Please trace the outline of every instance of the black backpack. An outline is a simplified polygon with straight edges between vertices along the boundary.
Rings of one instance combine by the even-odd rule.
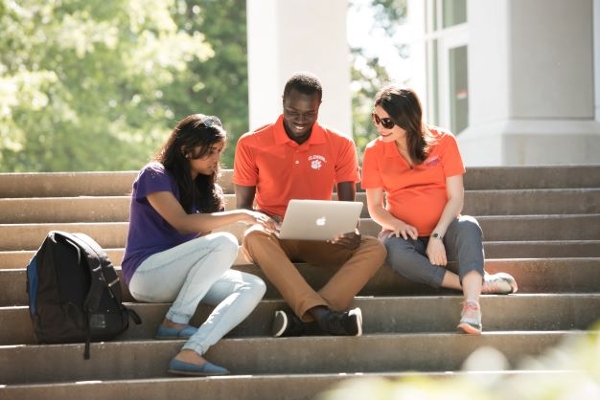
[[[90,237],[81,233],[69,233],[58,231],[51,231],[27,265],[27,290],[29,298],[29,308],[35,335],[39,343],[85,343],[84,358],[89,360],[90,342],[110,340],[128,328],[130,316],[138,325],[142,321],[135,311],[127,309],[122,303],[122,295],[120,281],[111,262],[99,244]]]

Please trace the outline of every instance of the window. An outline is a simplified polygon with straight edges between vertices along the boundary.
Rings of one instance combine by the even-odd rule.
[[[450,96],[449,101],[451,131],[457,134],[464,130],[468,125],[468,87],[467,64],[467,45],[462,46],[449,49],[449,92]]]
[[[467,22],[466,4],[466,0],[445,0],[442,2],[443,12],[443,29],[453,26],[465,23]]]
[[[427,0],[425,4],[426,32],[425,41],[426,51],[428,100],[427,107],[429,122],[451,129],[453,133],[457,135],[468,127],[468,47],[467,5],[466,0]]]

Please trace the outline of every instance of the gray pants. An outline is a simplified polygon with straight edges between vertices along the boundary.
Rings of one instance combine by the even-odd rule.
[[[429,237],[421,237],[416,240],[410,238],[406,240],[401,237],[392,236],[382,240],[387,250],[387,257],[386,261],[391,268],[400,275],[412,281],[426,284],[435,288],[440,287],[447,269],[446,267],[432,265],[425,253]],[[460,280],[468,273],[474,270],[479,272],[483,277],[484,271],[483,233],[476,219],[470,216],[460,216],[450,224],[443,240],[446,250],[448,262],[458,262],[458,273]]]

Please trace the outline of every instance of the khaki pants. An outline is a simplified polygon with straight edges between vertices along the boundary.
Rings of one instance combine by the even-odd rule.
[[[384,262],[386,255],[385,247],[374,237],[362,237],[360,246],[354,251],[325,241],[280,240],[273,234],[266,232],[261,226],[254,226],[247,230],[244,236],[242,249],[248,261],[258,264],[270,281],[277,289],[296,314],[306,323],[313,319],[306,311],[317,306],[324,306],[334,311],[344,311],[349,307],[354,297],[364,286]],[[293,262],[304,262],[317,266],[341,266],[322,288],[315,290],[305,280],[296,267]]]

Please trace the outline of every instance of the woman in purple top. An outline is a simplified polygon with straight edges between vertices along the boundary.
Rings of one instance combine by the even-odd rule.
[[[133,184],[128,237],[122,267],[123,275],[133,297],[139,301],[172,303],[156,334],[157,339],[188,339],[179,353],[169,363],[169,373],[185,375],[226,375],[229,370],[206,361],[202,355],[227,333],[246,318],[262,298],[266,289],[264,282],[256,276],[230,269],[238,254],[239,245],[235,236],[227,232],[210,233],[215,229],[237,222],[251,224],[260,223],[273,230],[272,220],[262,213],[248,210],[224,211],[224,195],[217,182],[220,157],[226,143],[226,134],[218,117],[195,114],[180,121],[152,162],[143,168]],[[199,329],[188,325],[200,301],[216,307]]]

